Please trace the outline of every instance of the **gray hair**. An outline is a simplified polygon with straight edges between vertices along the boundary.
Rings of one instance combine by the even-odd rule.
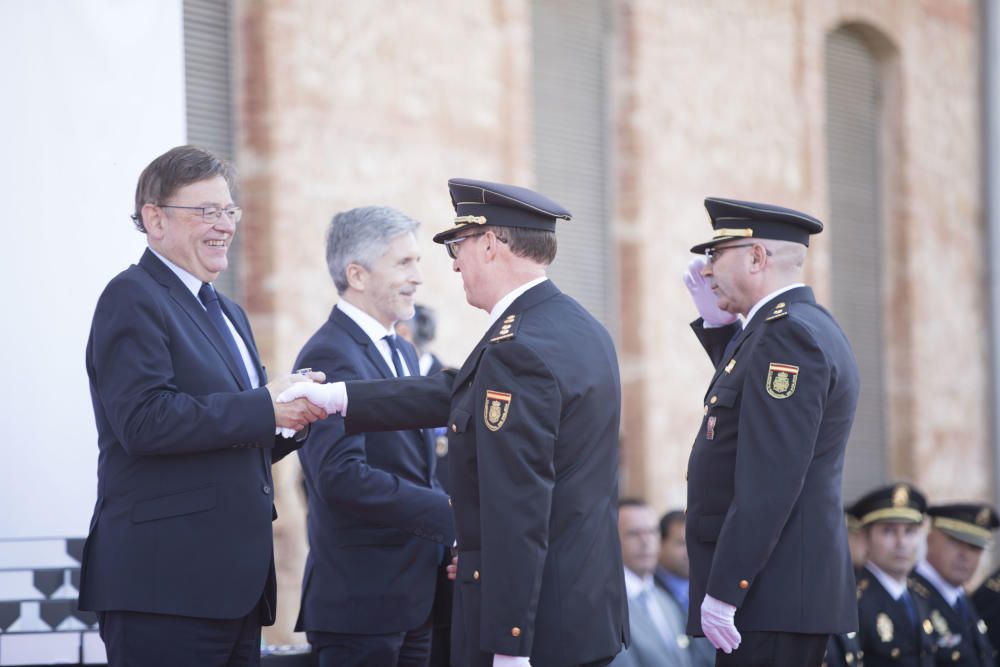
[[[348,289],[346,270],[349,264],[357,264],[369,270],[377,259],[382,256],[393,239],[403,233],[415,233],[420,223],[393,208],[381,206],[369,206],[356,208],[336,214],[331,221],[327,232],[326,255],[328,270],[340,295]]]

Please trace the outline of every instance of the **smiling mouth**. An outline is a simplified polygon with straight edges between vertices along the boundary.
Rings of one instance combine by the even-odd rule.
[[[207,246],[214,247],[218,247],[225,248],[226,244],[225,240],[217,239],[209,240],[205,242]]]

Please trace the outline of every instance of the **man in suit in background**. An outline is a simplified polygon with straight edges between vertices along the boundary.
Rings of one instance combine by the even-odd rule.
[[[297,630],[305,630],[322,667],[348,666],[421,667],[427,664],[431,647],[432,612],[438,571],[443,569],[446,550],[455,540],[449,499],[435,479],[436,458],[429,433],[418,429],[346,435],[342,419],[329,419],[314,425],[304,447],[299,452],[307,488],[309,553],[304,574],[301,612]],[[418,223],[393,208],[369,206],[338,213],[331,221],[326,238],[326,263],[340,298],[327,320],[303,347],[295,366],[316,369],[331,379],[378,379],[420,375],[414,347],[394,334],[394,322],[412,317],[415,291],[422,281],[416,237]]]
[[[232,199],[236,176],[231,166],[198,147],[181,146],[161,155],[142,172],[137,187],[133,222],[149,243],[139,262],[112,279],[98,300],[87,347],[86,361],[99,440],[97,501],[83,555],[79,608],[98,612],[110,664],[155,666],[198,665],[258,665],[260,660],[260,628],[274,623],[276,587],[272,545],[273,495],[271,465],[299,444],[276,434],[276,427],[298,431],[326,413],[305,402],[275,403],[278,394],[293,383],[323,378],[320,374],[286,376],[268,384],[244,310],[213,289],[212,283],[227,266],[227,252],[242,213]]]
[[[713,238],[690,249],[703,256],[691,262],[686,282],[703,317],[691,325],[717,368],[704,399],[704,416],[688,462],[687,543],[691,568],[689,634],[706,635],[719,650],[717,665],[773,665],[820,666],[829,634],[855,631],[857,619],[852,568],[848,550],[841,491],[846,445],[857,404],[859,385],[857,364],[845,335],[828,311],[817,304],[810,288],[801,283],[809,236],[822,231],[822,223],[807,214],[772,205],[708,197],[705,202],[713,228]]]
[[[964,587],[976,572],[985,548],[992,543],[992,534],[1000,525],[996,512],[991,506],[980,503],[960,503],[929,507],[931,527],[928,535],[926,557],[918,563],[912,577],[922,585],[915,592],[923,597],[930,609],[930,618],[938,637],[937,664],[959,665],[963,667],[985,667],[994,664],[994,649],[987,635],[987,627],[969,600]]]
[[[619,534],[622,547],[625,583],[628,602],[631,641],[628,649],[618,654],[612,663],[612,667],[691,667],[690,639],[684,632],[685,615],[665,591],[656,585],[654,578],[659,552],[659,532],[655,512],[645,501],[635,498],[626,498],[619,501]]]
[[[654,575],[655,584],[668,594],[669,600],[680,612],[682,618],[687,619],[689,604],[689,582],[690,572],[686,541],[685,514],[683,510],[672,510],[661,517],[659,525],[660,544],[658,562]],[[711,667],[715,662],[715,648],[706,638],[702,637],[690,638],[690,659],[693,667]],[[682,625],[681,634],[685,632]]]
[[[448,186],[457,215],[454,226],[433,237],[445,247],[462,279],[468,303],[490,313],[490,324],[457,374],[444,372],[428,377],[327,384],[302,396],[346,415],[347,429],[364,431],[449,425],[452,491],[459,550],[452,630],[452,662],[461,667],[521,667],[532,663],[537,667],[606,666],[628,638],[627,605],[617,527],[618,441],[620,414],[620,383],[615,348],[604,326],[546,278],[546,268],[556,256],[556,220],[569,220],[570,213],[548,198],[521,187],[468,179],[450,179]],[[284,398],[296,397],[294,387]]]

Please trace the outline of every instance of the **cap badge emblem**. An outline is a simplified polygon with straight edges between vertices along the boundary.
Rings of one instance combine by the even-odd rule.
[[[906,507],[909,503],[910,496],[908,486],[901,484],[895,487],[892,496],[892,504],[894,508]]]

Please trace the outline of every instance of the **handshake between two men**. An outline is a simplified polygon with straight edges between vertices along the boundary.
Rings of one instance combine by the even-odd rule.
[[[307,419],[297,428],[302,428],[307,423],[325,418],[332,413],[346,416],[347,402],[345,382],[325,383],[325,375],[320,372],[310,372],[307,376],[293,374],[290,378],[290,383],[271,393],[273,397],[277,394],[275,401],[276,417],[279,410],[284,409],[295,415],[300,419]],[[270,383],[267,388],[272,389]],[[312,419],[307,418],[314,415]]]

